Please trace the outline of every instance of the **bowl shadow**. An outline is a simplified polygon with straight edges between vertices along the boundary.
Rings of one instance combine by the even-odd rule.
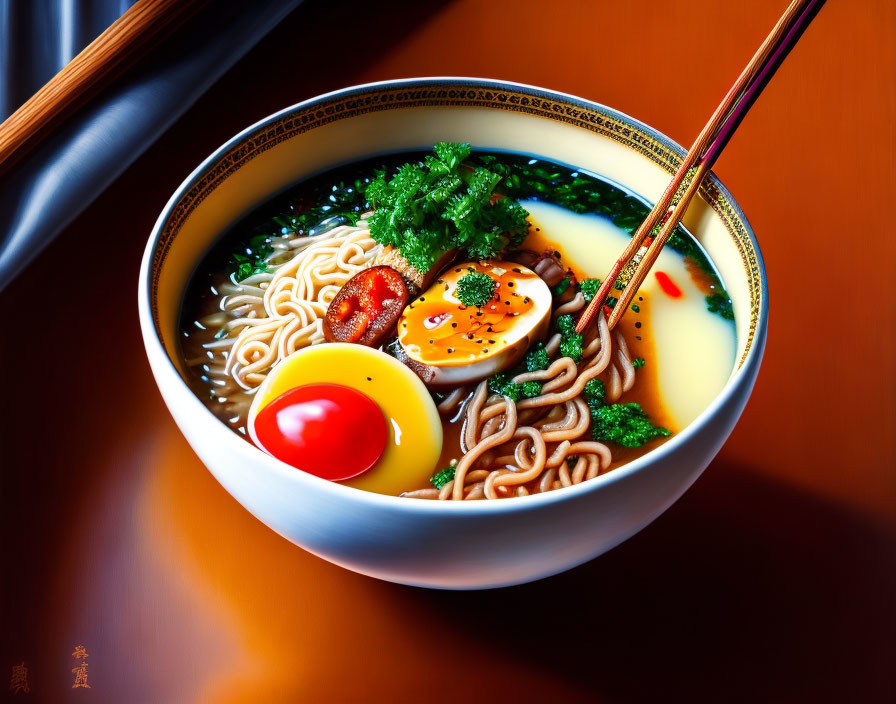
[[[896,680],[892,664],[896,648],[896,606],[891,596],[896,588],[896,541],[891,531],[850,512],[721,460],[676,505],[640,534],[596,560],[561,575],[527,585],[482,592],[443,592],[405,587],[407,597],[437,619],[471,631],[471,637],[490,641],[496,650],[527,655],[527,660],[589,693],[622,702],[689,701],[892,701]]]

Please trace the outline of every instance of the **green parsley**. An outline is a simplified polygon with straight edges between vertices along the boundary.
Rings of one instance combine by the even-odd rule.
[[[520,389],[518,384],[514,384],[511,380],[516,375],[509,371],[497,373],[489,377],[487,386],[490,392],[496,394],[509,396],[513,401],[518,401]]]
[[[561,335],[560,348],[560,355],[566,357],[570,357],[574,362],[578,363],[581,359],[583,352],[583,345],[584,339],[582,335],[575,332],[575,327],[576,323],[571,314],[565,314],[558,317],[556,321],[556,326]]]
[[[430,481],[436,489],[442,489],[446,484],[454,479],[456,471],[456,466],[452,465],[441,470],[431,477]]]
[[[525,356],[525,371],[530,372],[541,371],[547,369],[550,365],[550,358],[543,343],[537,342],[528,350]]]
[[[710,294],[705,297],[708,311],[712,313],[716,313],[726,320],[734,320],[734,316],[732,303],[726,291],[722,288],[721,291]]]
[[[460,278],[457,285],[456,292],[456,296],[464,306],[471,306],[481,307],[493,297],[496,286],[496,281],[485,273],[471,271]]]
[[[534,380],[530,381],[524,382],[520,385],[521,389],[521,395],[525,398],[532,398],[541,395],[542,384]]]
[[[554,296],[560,296],[568,289],[571,284],[571,279],[569,275],[568,275],[550,290]]]
[[[511,370],[494,374],[488,380],[488,388],[491,393],[510,397],[515,403],[524,398],[532,398],[541,395],[542,383],[534,380],[521,383],[515,383],[511,380],[522,373],[535,370],[521,364]],[[527,354],[524,364],[528,365],[530,359],[541,361],[541,355],[550,362],[542,344],[538,342]]]
[[[433,147],[433,154],[425,156],[422,162],[403,164],[389,179],[383,171],[366,187],[365,194],[374,211],[369,220],[372,239],[384,245],[392,245],[417,271],[426,272],[446,252],[456,249],[473,259],[488,259],[509,246],[514,247],[522,243],[528,233],[527,211],[512,197],[492,198],[502,176],[486,167],[464,163],[471,153],[470,144],[440,142]]]
[[[557,329],[564,335],[568,335],[574,333],[575,329],[575,321],[571,314],[563,314],[558,317],[556,321]]]
[[[636,358],[631,360],[632,362],[632,366],[637,369],[644,366],[646,362],[643,358]]]
[[[590,302],[597,293],[600,287],[601,283],[600,279],[595,279],[585,279],[579,283],[579,289],[582,293],[587,303]]]
[[[586,382],[583,392],[583,396],[587,404],[594,410],[604,404],[606,396],[605,384],[597,377]]]
[[[583,354],[583,335],[574,333],[567,336],[562,336],[559,349],[562,356],[571,358],[574,362],[578,363],[581,359]]]
[[[670,436],[671,432],[664,428],[653,425],[639,404],[635,403],[607,405],[593,408],[591,412],[593,437],[600,442],[613,442],[619,445],[630,448],[639,447],[656,438]]]

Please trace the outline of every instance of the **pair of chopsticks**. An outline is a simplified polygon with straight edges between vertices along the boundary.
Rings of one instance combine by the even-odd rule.
[[[621,275],[629,279],[609,314],[608,325],[611,330],[623,316],[668,239],[680,222],[692,199],[723,149],[753,103],[826,0],[793,0],[702,130],[659,200],[637,230],[629,243],[602,283],[598,291],[577,322],[576,332],[581,333],[604,306],[609,292]]]
[[[17,110],[0,125],[0,173],[8,169],[26,153],[46,137],[59,120],[85,100],[109,84],[124,69],[159,44],[203,7],[210,0],[137,0],[127,11]]]

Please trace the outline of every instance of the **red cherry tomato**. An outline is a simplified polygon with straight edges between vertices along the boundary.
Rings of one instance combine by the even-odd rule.
[[[254,426],[255,434],[262,448],[275,457],[299,469],[329,480],[340,481],[354,477],[370,469],[378,460],[385,449],[388,434],[386,422],[382,412],[374,401],[359,391],[340,385],[319,383],[300,386],[289,390],[268,403],[256,416]]]

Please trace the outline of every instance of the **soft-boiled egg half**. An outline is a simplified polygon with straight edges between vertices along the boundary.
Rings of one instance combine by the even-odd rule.
[[[430,287],[404,309],[398,323],[398,338],[405,354],[430,387],[459,385],[477,381],[514,366],[532,343],[545,337],[550,321],[553,296],[544,281],[533,271],[516,263],[503,261],[481,261],[455,265],[442,274]],[[465,306],[457,297],[457,284],[464,276],[473,272],[485,273],[495,281],[494,296],[481,306]]]
[[[405,365],[381,351],[355,344],[331,343],[306,348],[287,357],[272,369],[256,393],[248,415],[248,431],[254,443],[269,454],[301,470],[363,490],[392,495],[399,494],[409,486],[424,483],[431,474],[442,449],[442,427],[436,406],[421,380]]]

